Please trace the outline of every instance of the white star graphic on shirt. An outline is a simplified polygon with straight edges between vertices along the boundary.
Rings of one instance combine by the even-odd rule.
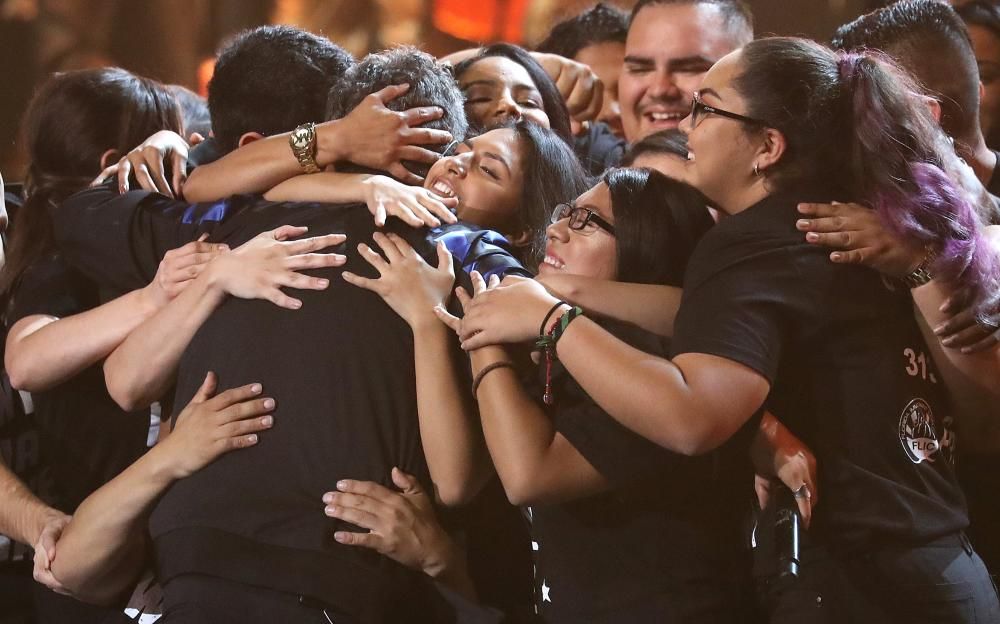
[[[543,579],[543,581],[541,588],[542,594],[542,602],[552,602],[550,595],[550,588]]]

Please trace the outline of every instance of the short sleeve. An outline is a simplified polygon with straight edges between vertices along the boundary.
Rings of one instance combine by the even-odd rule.
[[[783,348],[796,322],[796,311],[808,307],[809,287],[800,280],[796,264],[785,247],[750,256],[714,271],[701,272],[705,277],[686,284],[681,306],[675,324],[672,356],[688,353],[701,353],[725,358],[747,366],[765,377],[773,384],[776,376]]]
[[[596,470],[617,486],[622,486],[653,473],[662,471],[687,459],[661,447],[624,427],[598,406],[561,366],[554,379],[557,404],[553,417],[556,430],[566,438]],[[622,324],[605,322],[601,324],[618,338],[647,353],[665,356],[665,350],[660,338],[650,333]]]
[[[50,257],[39,261],[27,269],[21,278],[11,298],[6,321],[8,328],[21,319],[33,315],[46,315],[62,318],[90,309],[98,304],[97,289],[81,276],[68,268],[59,257]]]

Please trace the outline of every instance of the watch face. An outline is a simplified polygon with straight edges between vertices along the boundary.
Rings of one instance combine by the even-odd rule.
[[[306,147],[308,144],[308,132],[303,129],[296,129],[291,135],[290,137],[292,145],[300,149]]]

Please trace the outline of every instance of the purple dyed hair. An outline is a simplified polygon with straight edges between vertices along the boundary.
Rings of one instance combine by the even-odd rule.
[[[786,154],[767,179],[778,188],[828,192],[832,197],[862,202],[875,209],[887,229],[903,239],[923,245],[935,254],[931,273],[968,293],[968,302],[981,314],[1000,308],[1000,259],[983,235],[988,199],[980,185],[966,184],[962,163],[920,96],[922,90],[888,58],[872,50],[838,54],[812,41],[779,37],[756,40],[742,49],[743,72],[736,80],[736,88],[747,100],[749,116],[766,120],[786,137]]]

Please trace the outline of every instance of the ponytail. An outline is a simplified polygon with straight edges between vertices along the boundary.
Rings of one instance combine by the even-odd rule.
[[[983,212],[975,207],[983,198],[978,180],[966,186],[962,162],[924,103],[918,87],[886,58],[866,53],[842,55],[838,61],[843,88],[851,106],[849,112],[855,126],[852,136],[852,168],[857,177],[859,194],[876,212],[885,227],[899,237],[923,246],[932,254],[931,273],[937,278],[961,288],[977,311],[993,310],[1000,301],[1000,263],[995,252],[984,236]]]
[[[862,202],[876,210],[886,228],[898,236],[926,247],[934,255],[931,274],[969,293],[969,301],[980,313],[1000,305],[1000,262],[983,236],[984,215],[989,214],[986,194],[977,181],[969,181],[968,170],[924,103],[921,88],[889,59],[874,50],[839,54],[817,43],[802,39],[777,37],[753,41],[742,50],[743,71],[735,80],[735,86],[747,102],[747,115],[767,121],[784,135],[788,148],[767,181],[778,190],[827,195],[834,199]]]

